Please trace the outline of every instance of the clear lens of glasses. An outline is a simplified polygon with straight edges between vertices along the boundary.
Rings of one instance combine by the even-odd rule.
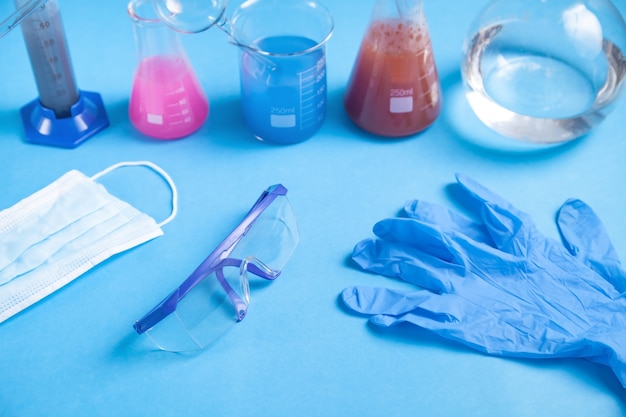
[[[180,352],[202,349],[218,338],[245,316],[249,300],[248,272],[254,272],[256,268],[271,276],[276,276],[283,268],[291,256],[299,240],[299,235],[296,220],[290,204],[285,196],[279,196],[260,215],[236,245],[224,266],[211,273],[190,291],[176,306],[176,310],[145,333],[160,350]]]

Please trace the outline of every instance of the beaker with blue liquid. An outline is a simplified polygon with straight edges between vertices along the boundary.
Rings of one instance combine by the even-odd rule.
[[[327,95],[325,43],[332,37],[334,25],[332,16],[326,7],[313,0],[247,0],[237,7],[230,18],[225,17],[226,0],[203,1],[185,0],[154,0],[161,17],[172,29],[187,33],[197,33],[216,25],[228,34],[230,42],[240,48],[241,101],[244,119],[247,127],[258,140],[279,144],[297,143],[310,138],[319,130],[325,120]],[[281,18],[279,23],[275,18],[278,12]]]
[[[328,10],[319,4],[311,1],[277,0],[249,0],[241,5],[234,13],[231,20],[232,42],[242,47],[240,64],[242,109],[246,124],[257,139],[268,142],[284,144],[300,142],[309,138],[317,132],[325,120],[327,95],[325,44],[332,34],[333,22]],[[289,18],[277,25],[272,17],[278,8]]]

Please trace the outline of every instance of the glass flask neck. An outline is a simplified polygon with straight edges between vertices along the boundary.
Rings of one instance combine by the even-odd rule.
[[[178,34],[167,26],[158,16],[151,0],[131,0],[128,5],[128,13],[133,23],[133,27],[137,49],[137,56],[139,60],[151,56],[184,56],[184,50]]]
[[[377,0],[377,1],[374,7],[371,20],[390,19],[397,19],[413,21],[420,19],[423,15],[423,0]]]

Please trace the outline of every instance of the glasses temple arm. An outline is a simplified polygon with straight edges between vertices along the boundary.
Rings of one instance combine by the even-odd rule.
[[[236,262],[233,266],[241,265],[242,260],[234,260],[228,257],[221,261],[218,259],[223,256],[228,256],[238,241],[265,208],[271,204],[277,196],[286,195],[287,189],[281,184],[276,184],[265,190],[257,200],[244,219],[192,273],[179,287],[143,317],[135,322],[133,326],[137,333],[142,334],[174,311],[179,301],[195,286],[215,270],[213,265],[222,265],[222,262]],[[281,273],[266,273],[250,263],[248,270],[258,276],[267,279],[274,279]]]
[[[273,280],[280,275],[280,271],[274,271],[268,268],[264,265],[260,267],[246,259],[246,261],[234,258],[226,258],[221,264],[219,268],[215,270],[216,276],[219,283],[226,293],[236,310],[237,321],[242,321],[246,314],[249,302],[248,295],[248,284],[246,274],[240,271],[243,286],[242,291],[247,299],[243,299],[232,287],[226,279],[223,272],[223,267],[241,267],[245,263],[245,270],[250,272],[262,278]],[[255,262],[261,262],[254,258],[250,259]]]
[[[254,258],[255,262],[247,262],[246,269],[249,272],[261,278],[269,280],[274,280],[280,275],[281,271],[273,270],[266,266],[258,259]],[[222,267],[232,266],[233,267],[240,267],[243,262],[243,259],[231,258],[226,258],[221,262],[219,266]],[[257,263],[263,266],[262,267],[258,266]]]

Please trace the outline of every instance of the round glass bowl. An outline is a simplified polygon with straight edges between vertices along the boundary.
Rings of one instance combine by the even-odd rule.
[[[494,0],[486,6],[473,23],[464,45],[464,57],[462,72],[466,96],[472,110],[483,123],[501,135],[529,142],[552,144],[570,141],[586,134],[605,119],[615,101],[619,97],[626,72],[626,23],[616,7],[609,0]]]

